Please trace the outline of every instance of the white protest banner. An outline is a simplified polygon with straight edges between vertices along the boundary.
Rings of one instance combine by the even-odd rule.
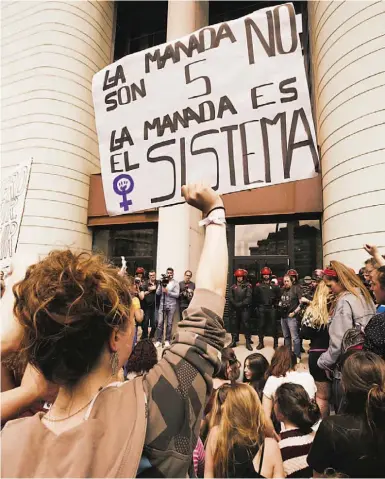
[[[204,28],[179,40],[127,56],[97,73],[93,80],[93,92],[105,199],[109,215],[118,215],[182,202],[181,185],[192,182],[206,181],[222,194],[312,177],[318,175],[319,165],[307,84],[293,4],[284,4],[272,8],[262,9],[240,19]]]
[[[20,228],[23,215],[26,194],[27,192],[32,162],[32,158],[21,163],[10,172],[1,181],[0,192],[1,190],[0,225],[0,269],[4,269],[10,266],[12,258],[16,251]]]

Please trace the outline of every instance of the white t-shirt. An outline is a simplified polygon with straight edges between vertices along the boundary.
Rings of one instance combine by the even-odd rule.
[[[302,372],[296,371],[290,371],[284,376],[280,377],[270,376],[267,380],[264,388],[263,393],[268,399],[273,399],[276,391],[278,387],[285,383],[292,383],[301,385],[307,392],[310,398],[310,399],[314,399],[317,389],[313,378],[309,372],[303,371]]]

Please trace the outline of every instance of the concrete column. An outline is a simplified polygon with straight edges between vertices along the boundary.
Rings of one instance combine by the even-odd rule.
[[[19,237],[18,253],[28,258],[47,253],[54,248],[69,247],[76,250],[91,250],[92,235],[87,226],[87,211],[90,175],[100,171],[99,155],[91,89],[91,81],[94,74],[112,61],[114,6],[112,1],[93,2],[63,1],[16,1],[2,3],[2,59],[2,175],[25,158],[34,158],[24,214]]]
[[[384,32],[385,16],[385,3],[369,1],[308,1],[316,128],[321,152],[324,212],[323,217],[323,251],[325,264],[334,259],[344,262],[357,270],[367,256],[361,247],[365,243],[375,243],[385,249],[385,188],[383,180],[385,173],[385,40]]]
[[[166,271],[167,267],[173,267],[175,271],[175,279],[182,280],[185,269],[191,269],[195,273],[203,244],[204,234],[203,229],[197,225],[202,216],[197,210],[185,204],[159,209],[158,245],[157,254],[157,270],[158,274]],[[168,7],[167,40],[171,41],[190,33],[208,24],[208,1],[197,1],[193,0],[183,1],[177,1],[169,0]]]

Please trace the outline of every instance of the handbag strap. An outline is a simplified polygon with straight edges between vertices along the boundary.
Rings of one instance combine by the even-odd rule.
[[[258,471],[259,475],[261,475],[261,472],[263,463],[265,447],[265,441],[264,441],[262,446],[261,457],[259,466],[259,470]]]

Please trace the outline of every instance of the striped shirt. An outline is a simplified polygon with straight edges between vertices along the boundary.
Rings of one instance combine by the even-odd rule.
[[[307,457],[309,452],[315,435],[314,432],[308,433],[303,433],[298,429],[291,429],[286,431],[281,432],[281,438],[279,445],[281,452],[285,474],[289,478],[311,478],[313,472],[307,462]]]
[[[203,478],[204,476],[205,458],[205,451],[204,446],[202,441],[199,436],[198,439],[197,444],[196,446],[193,453],[193,460],[194,470],[197,478]]]

